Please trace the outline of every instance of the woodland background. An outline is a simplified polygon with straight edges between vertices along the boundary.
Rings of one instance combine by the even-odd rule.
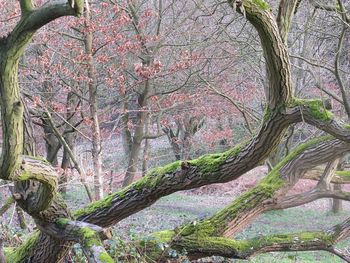
[[[241,1],[237,1],[237,13],[226,2],[197,0],[185,1],[158,0],[154,1],[138,0],[128,1],[108,0],[86,1],[82,17],[62,17],[41,28],[34,36],[19,61],[18,76],[24,110],[25,151],[32,155],[45,158],[55,169],[58,175],[58,189],[71,209],[75,210],[117,191],[140,179],[155,168],[177,161],[184,163],[210,153],[221,153],[255,137],[267,115],[269,77],[265,70],[266,65],[261,41],[255,28],[249,21],[249,9],[240,8]],[[346,1],[293,1],[295,14],[285,44],[288,48],[295,97],[306,99],[319,98],[332,115],[345,123],[349,122],[350,44],[349,17],[350,3]],[[121,221],[112,227],[113,238],[103,242],[106,250],[115,260],[144,262],[148,259],[140,252],[134,242],[159,230],[172,229],[184,224],[193,224],[213,215],[241,194],[257,185],[260,180],[300,144],[325,133],[304,120],[289,126],[276,149],[253,170],[236,180],[223,184],[213,184],[169,195],[150,207]],[[350,206],[337,199],[322,199],[299,207],[266,212],[238,235],[240,239],[280,233],[325,229],[346,220]],[[33,220],[10,198],[13,185],[9,181],[0,180],[0,225],[5,247],[18,247],[35,227]],[[251,262],[341,262],[340,258],[325,252],[282,252],[258,256]],[[17,1],[0,0],[0,37],[7,37],[21,18],[21,8]],[[290,196],[309,191],[318,185],[313,175],[321,173],[327,162],[310,170],[289,192]],[[77,243],[66,257],[66,262],[86,262],[81,246]],[[347,192],[348,174],[339,172],[338,177],[344,175],[343,183],[329,186],[335,190]],[[347,172],[350,160],[346,154],[342,154],[336,170]],[[178,250],[165,251],[168,256],[182,262],[190,260]],[[270,12],[278,16],[279,7],[284,1],[268,1]],[[228,262],[224,258],[213,255],[200,262]],[[346,257],[348,241],[339,244]],[[42,6],[46,1],[36,0],[36,6]],[[245,1],[261,5],[265,1]]]

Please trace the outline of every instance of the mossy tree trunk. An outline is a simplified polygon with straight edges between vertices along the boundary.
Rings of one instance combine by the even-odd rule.
[[[0,86],[3,141],[0,168],[1,179],[14,181],[13,196],[19,206],[33,217],[38,227],[41,231],[32,236],[22,247],[8,256],[8,262],[58,262],[66,253],[70,246],[71,242],[64,238],[58,239],[52,234],[48,234],[48,224],[54,224],[58,218],[71,218],[70,213],[63,201],[57,193],[57,176],[55,170],[47,162],[28,156],[23,156],[23,106],[20,96],[20,91],[18,81],[18,62],[28,44],[37,30],[51,21],[59,17],[71,15],[82,15],[84,0],[75,1],[73,6],[67,1],[56,2],[36,8],[31,0],[20,0],[21,18],[13,30],[7,37],[0,39]]]

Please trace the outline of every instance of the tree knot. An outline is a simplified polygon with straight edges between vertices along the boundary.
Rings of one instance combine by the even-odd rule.
[[[181,164],[181,169],[184,170],[188,170],[190,167],[189,163],[185,160],[186,161],[182,161]]]

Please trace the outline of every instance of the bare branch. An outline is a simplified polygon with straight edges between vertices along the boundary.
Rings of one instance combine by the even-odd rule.
[[[316,200],[324,198],[330,198],[339,199],[347,201],[350,201],[350,193],[347,192],[330,190],[316,188],[309,191],[299,194],[291,196],[287,196],[283,199],[279,201],[278,202],[275,206],[271,207],[271,210],[280,209],[284,209],[298,206],[315,201]]]
[[[277,23],[279,28],[280,34],[284,43],[287,43],[288,35],[292,20],[295,13],[296,8],[299,1],[297,0],[281,0],[279,5],[279,9],[277,19]]]
[[[91,202],[95,200],[94,199],[89,187],[88,186],[85,181],[84,176],[84,175],[80,166],[75,157],[73,152],[70,148],[68,144],[64,138],[57,129],[52,121],[52,118],[50,113],[46,109],[45,113],[45,117],[48,121],[49,124],[55,135],[62,145],[67,152],[74,165],[74,167],[78,172],[80,176],[81,180],[82,183],[84,187]]]

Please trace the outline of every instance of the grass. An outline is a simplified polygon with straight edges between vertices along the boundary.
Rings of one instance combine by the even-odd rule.
[[[186,222],[194,221],[213,214],[221,208],[230,203],[235,198],[228,196],[223,197],[203,195],[196,195],[176,193],[162,198],[152,206],[137,213],[118,223],[115,228],[120,238],[126,241],[144,236],[147,236],[155,231],[172,229]],[[328,204],[323,200],[306,206],[276,211],[267,212],[260,217],[252,224],[246,227],[244,231],[238,234],[237,239],[250,238],[261,235],[266,235],[280,233],[297,232],[303,230],[317,230],[327,228],[344,220],[347,216],[346,211],[336,215],[328,212],[324,207]],[[282,252],[265,254],[259,255],[250,260],[226,260],[216,257],[202,261],[205,262],[236,262],[271,263],[275,262],[282,263],[300,262],[304,263],[313,262],[344,262],[337,257],[326,252],[320,251],[312,251],[308,252]],[[76,193],[66,196],[70,203],[84,203],[82,196],[84,190],[80,189]],[[350,242],[343,242],[338,246],[341,248],[348,246]]]
[[[250,238],[259,235],[264,235],[276,233],[296,232],[302,230],[314,230],[325,229],[346,219],[348,215],[344,212],[337,214],[331,213],[317,209],[312,209],[309,205],[306,209],[301,207],[288,209],[284,210],[267,212],[237,236],[237,238]],[[248,262],[261,263],[271,263],[275,262],[282,263],[301,262],[299,263],[330,262],[328,263],[344,262],[339,258],[327,252],[321,251],[308,251],[306,252],[279,252],[259,255],[255,257]],[[350,242],[346,241],[339,244],[338,248],[343,248],[349,245]],[[233,262],[246,262],[248,261],[237,260]],[[324,200],[319,202],[325,202]]]
[[[220,209],[231,202],[235,198],[231,196],[224,196],[194,195],[190,193],[176,193],[162,198],[152,206],[139,212],[120,222],[114,227],[114,231],[124,242],[146,236],[156,231],[173,229],[183,223],[194,221],[213,214]],[[344,220],[348,215],[349,205],[344,203],[345,211],[336,215],[328,212],[328,200],[321,200],[305,206],[283,210],[267,212],[260,217],[252,224],[246,227],[245,230],[238,234],[237,239],[251,238],[258,236],[279,233],[298,232],[304,230],[314,230],[325,229]],[[237,260],[226,260],[216,257],[201,261],[204,262],[234,262],[241,263],[245,262],[264,263],[271,263],[275,262],[282,263],[300,262],[304,263],[313,262],[344,262],[337,257],[326,252],[318,251],[312,252],[288,252],[272,253],[259,255],[249,261]],[[86,195],[82,187],[72,187],[65,197],[70,205],[74,204],[74,208],[80,207],[87,202]],[[338,248],[343,248],[349,246],[350,242],[346,241],[339,244]]]
[[[209,216],[230,202],[233,198],[229,197],[197,196],[187,195],[176,193],[161,199],[153,206],[142,211],[128,219],[122,221],[118,226],[122,228],[142,236],[157,230],[171,229],[178,226],[182,223],[195,220],[201,217],[204,210]],[[347,211],[336,215],[328,212],[323,208],[328,205],[324,199],[316,203],[305,206],[283,210],[267,212],[250,225],[242,232],[237,237],[238,239],[249,238],[261,235],[266,235],[278,233],[298,232],[302,230],[314,230],[325,229],[344,220],[347,216]],[[310,251],[306,252],[286,252],[272,253],[259,255],[249,261],[245,260],[225,260],[215,257],[202,262],[237,262],[271,263],[275,262],[282,263],[301,262],[299,263],[318,262],[344,262],[337,257],[327,252],[319,251]],[[338,248],[343,248],[350,244],[350,242],[342,242]],[[151,222],[157,222],[157,224],[149,223]],[[124,235],[128,234],[126,231]],[[130,218],[132,223],[130,224]]]

